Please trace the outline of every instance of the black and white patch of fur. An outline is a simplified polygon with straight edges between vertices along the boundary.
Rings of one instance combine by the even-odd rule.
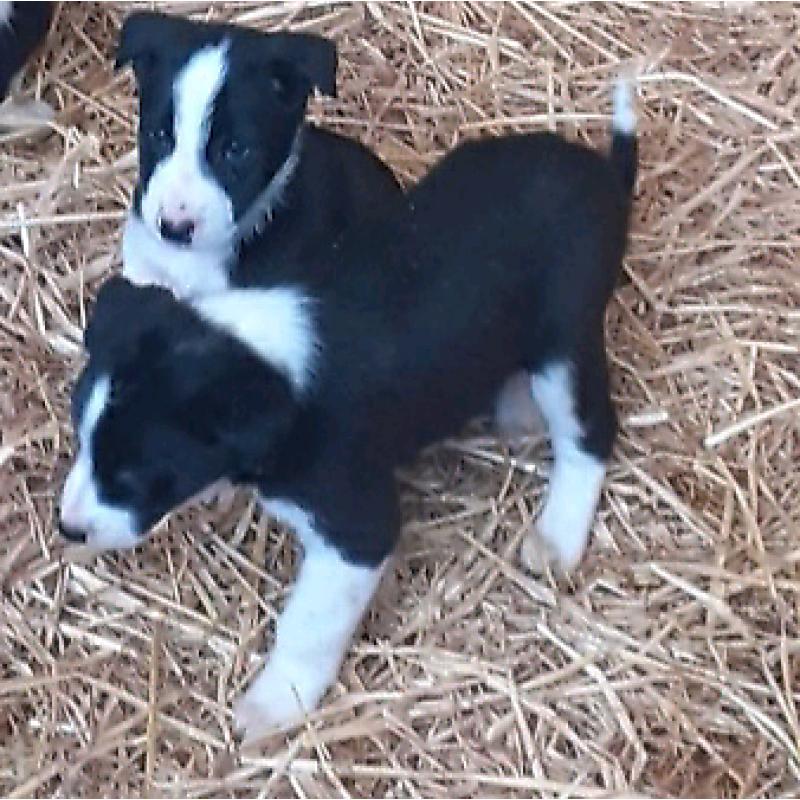
[[[586,547],[617,425],[609,392],[603,320],[625,250],[637,144],[627,128],[615,127],[610,157],[545,133],[466,143],[444,158],[409,195],[407,207],[375,226],[346,235],[323,266],[293,285],[264,282],[245,310],[236,291],[227,300],[184,304],[165,291],[114,281],[102,289],[86,338],[89,360],[76,392],[76,424],[86,456],[78,464],[91,464],[92,496],[130,514],[142,535],[157,518],[221,477],[255,485],[268,511],[295,526],[307,553],[295,590],[278,625],[276,650],[237,709],[239,723],[253,736],[267,726],[291,723],[315,706],[331,681],[400,531],[394,472],[430,443],[457,432],[472,416],[489,411],[511,377],[524,372],[552,439],[554,459],[548,496],[538,522],[539,545],[564,568],[574,567]],[[284,336],[297,338],[289,347],[271,330],[280,318]],[[98,381],[106,402],[97,414]]]
[[[133,283],[162,285],[181,297],[196,297],[234,285],[249,283],[274,269],[301,271],[311,262],[310,253],[331,245],[347,225],[372,218],[400,200],[400,189],[387,167],[357,143],[304,124],[306,101],[314,87],[327,94],[335,93],[336,48],[332,42],[314,35],[283,33],[266,34],[238,26],[204,23],[144,11],[128,17],[122,29],[117,64],[133,64],[140,98],[139,179],[123,240],[123,272]]]

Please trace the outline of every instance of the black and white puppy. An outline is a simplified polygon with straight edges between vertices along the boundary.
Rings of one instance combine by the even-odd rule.
[[[0,101],[4,99],[8,93],[14,78],[25,66],[27,61],[42,42],[49,28],[52,18],[55,4],[51,2],[10,2],[3,0],[0,4]]]
[[[399,531],[394,470],[434,440],[457,432],[470,417],[488,410],[507,378],[526,370],[531,393],[549,427],[554,456],[548,496],[538,522],[538,534],[563,568],[574,567],[585,549],[616,431],[615,414],[609,394],[603,319],[623,259],[636,163],[634,121],[628,93],[621,88],[616,95],[612,148],[608,157],[549,134],[510,137],[465,144],[443,159],[408,196],[408,206],[379,225],[348,233],[319,268],[294,284],[224,291],[187,304],[158,288],[137,288],[118,278],[102,289],[85,339],[90,358],[73,395],[78,454],[64,486],[61,508],[62,535],[100,548],[136,545],[160,517],[221,477],[256,485],[267,511],[294,527],[306,551],[295,589],[279,621],[270,660],[235,708],[236,723],[252,736],[271,726],[289,724],[316,707],[338,670],[352,634],[370,600]]]
[[[314,87],[329,95],[335,94],[336,50],[333,42],[315,35],[284,33],[266,34],[239,26],[202,23],[145,11],[131,15],[122,26],[116,65],[133,64],[139,92],[139,179],[123,239],[123,274],[134,283],[164,285],[180,297],[195,297],[232,286],[262,274],[288,273],[313,262],[310,254],[332,242],[348,224],[362,224],[401,202],[401,191],[390,170],[366,148],[349,139],[303,124],[307,99]]]

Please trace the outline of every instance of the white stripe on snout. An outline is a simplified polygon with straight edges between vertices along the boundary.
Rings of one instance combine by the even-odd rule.
[[[75,462],[66,479],[62,495],[60,513],[62,523],[67,527],[85,533],[87,543],[98,548],[134,546],[138,541],[132,515],[124,509],[108,505],[100,500],[95,480],[92,456],[92,437],[107,405],[110,391],[110,380],[106,375],[97,379],[91,391],[78,427],[79,450]]]
[[[209,123],[215,100],[224,82],[227,71],[227,54],[229,43],[225,41],[219,45],[206,47],[192,57],[178,75],[173,84],[173,93],[175,112],[175,138],[176,142],[175,155],[199,166],[209,135]]]
[[[77,431],[79,448],[75,462],[67,477],[62,494],[61,507],[61,520],[68,527],[83,531],[88,527],[91,508],[97,504],[97,494],[93,480],[93,467],[91,455],[91,441],[93,433],[107,403],[111,383],[107,376],[101,376],[95,382],[85,406]]]
[[[174,149],[156,165],[143,191],[141,213],[146,226],[158,239],[162,220],[175,224],[188,222],[193,225],[191,244],[192,250],[213,251],[222,265],[230,254],[236,233],[232,201],[206,165],[205,152],[209,137],[214,104],[225,81],[227,73],[229,43],[224,41],[218,45],[205,47],[194,54],[177,74],[172,84],[174,115],[173,121]]]
[[[110,390],[110,379],[104,375],[99,378],[95,383],[85,407],[84,414],[79,427],[79,434],[82,442],[88,442],[106,406]]]

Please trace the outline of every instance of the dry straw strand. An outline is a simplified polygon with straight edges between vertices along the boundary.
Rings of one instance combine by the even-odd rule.
[[[258,751],[241,750],[232,735],[229,705],[258,667],[297,564],[292,537],[264,517],[245,493],[226,492],[171,517],[145,548],[98,557],[58,544],[53,527],[55,504],[70,452],[69,390],[81,363],[80,332],[98,285],[118,267],[120,227],[135,179],[135,97],[130,74],[113,72],[111,54],[127,4],[60,4],[49,40],[25,74],[23,96],[52,105],[56,116],[35,132],[0,135],[0,588],[0,793],[5,796],[336,797],[799,796],[800,486],[795,465],[800,455],[800,180],[798,7],[794,4],[376,2],[338,4],[287,0],[273,3],[163,3],[158,6],[200,19],[233,20],[265,30],[292,29],[330,34],[341,48],[338,97],[313,99],[311,118],[371,145],[408,184],[463,138],[549,128],[599,148],[607,145],[611,79],[623,72],[636,77],[641,155],[629,253],[606,323],[621,430],[587,557],[570,578],[527,575],[517,560],[518,545],[535,520],[549,473],[548,447],[542,434],[505,443],[483,422],[427,454],[400,479],[407,533],[389,574],[326,702],[304,728],[271,737]]]

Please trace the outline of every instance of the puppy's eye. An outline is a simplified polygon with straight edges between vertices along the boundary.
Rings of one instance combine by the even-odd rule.
[[[148,142],[155,151],[160,152],[167,152],[172,146],[172,138],[170,132],[164,127],[150,129],[146,131],[145,136]]]
[[[124,390],[124,384],[118,379],[113,379],[109,386],[107,400],[107,405],[111,406],[118,405],[123,396]]]
[[[248,159],[251,154],[250,148],[235,140],[229,142],[223,151],[223,157],[226,162],[231,165],[238,165]]]
[[[130,469],[121,469],[115,475],[112,483],[118,494],[128,496],[137,494],[141,486],[141,482],[136,472]]]

